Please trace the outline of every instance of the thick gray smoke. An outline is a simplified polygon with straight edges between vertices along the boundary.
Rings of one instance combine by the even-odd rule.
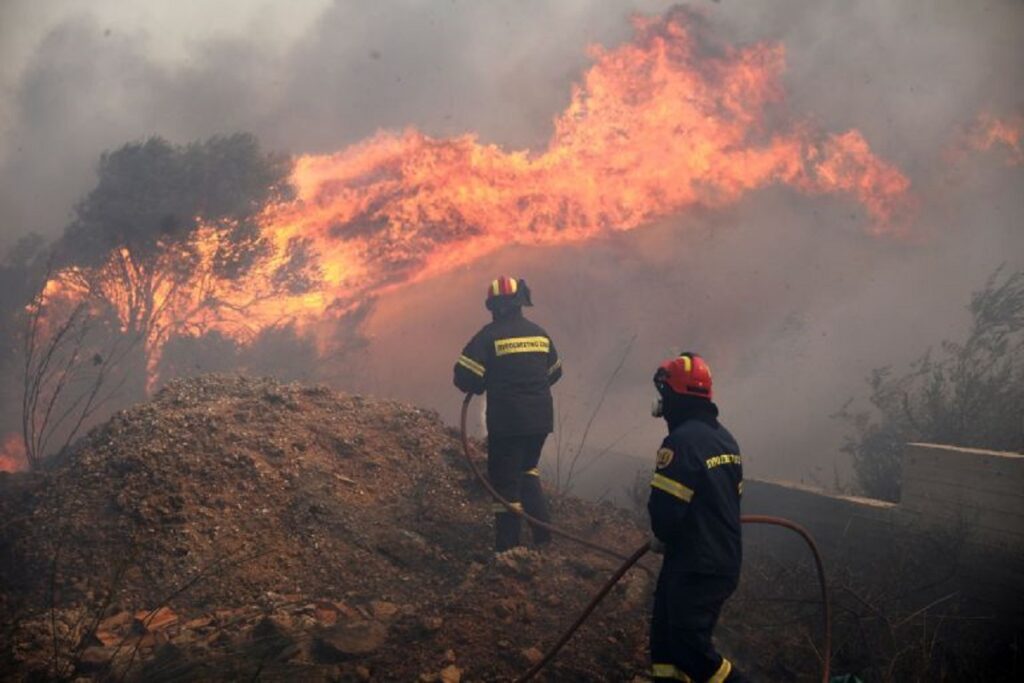
[[[267,148],[297,153],[332,152],[381,130],[413,126],[437,136],[477,131],[484,140],[520,147],[545,143],[553,116],[568,102],[571,84],[588,64],[586,46],[592,42],[617,43],[632,33],[627,18],[634,7],[659,3],[624,3],[616,8],[585,2],[440,2],[409,0],[386,3],[345,2],[253,3],[183,3],[175,14],[158,2],[130,3],[149,7],[149,11],[122,7],[125,3],[41,3],[7,0],[0,7],[1,102],[0,201],[5,238],[31,230],[55,233],[66,223],[70,206],[93,184],[92,169],[102,151],[156,133],[178,144],[241,130],[255,133]],[[285,29],[249,31],[269,6]],[[297,26],[287,26],[292,5]]]
[[[550,330],[566,360],[566,381],[557,389],[564,450],[576,444],[604,385],[631,339],[635,338],[588,439],[589,446],[647,459],[657,447],[661,426],[647,416],[653,367],[671,351],[699,350],[712,364],[725,420],[739,436],[754,475],[832,483],[834,467],[847,474],[838,449],[842,427],[827,417],[861,389],[871,367],[905,363],[930,344],[963,332],[968,297],[1000,263],[1024,266],[1024,166],[1010,166],[1001,151],[955,155],[967,126],[984,110],[1000,116],[1020,111],[1024,78],[1024,2],[806,2],[791,0],[770,3],[694,2],[729,42],[778,41],[786,46],[786,109],[833,132],[859,128],[876,152],[910,176],[921,209],[907,239],[869,236],[864,215],[846,201],[803,196],[784,189],[763,191],[730,208],[687,213],[629,234],[560,249],[509,249],[459,272],[387,296],[365,326],[370,339],[358,374],[331,378],[339,384],[434,406],[454,420],[458,397],[449,384],[451,364],[461,345],[486,318],[481,302],[486,281],[501,271],[528,277],[538,305],[530,314]],[[587,44],[617,45],[630,36],[629,13],[663,11],[662,2],[441,2],[229,3],[211,17],[204,3],[134,3],[131,11],[114,4],[7,2],[0,9],[0,126],[0,246],[33,229],[54,236],[64,225],[73,202],[93,185],[92,169],[101,151],[155,133],[178,143],[241,130],[253,131],[267,148],[297,153],[336,151],[383,128],[414,126],[437,137],[475,130],[483,140],[513,147],[541,147],[588,63]],[[589,488],[619,488],[632,463],[608,458],[608,475]]]

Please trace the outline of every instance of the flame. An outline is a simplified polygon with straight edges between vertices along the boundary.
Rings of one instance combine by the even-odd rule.
[[[22,438],[18,433],[10,433],[0,441],[0,472],[15,472],[24,470],[27,466]]]
[[[661,17],[635,17],[633,42],[611,49],[590,47],[593,64],[572,91],[570,104],[554,121],[554,132],[544,150],[506,150],[468,135],[447,139],[433,138],[418,131],[384,132],[335,154],[300,156],[293,169],[296,200],[268,207],[261,219],[262,233],[271,246],[269,259],[237,279],[217,277],[214,254],[229,247],[226,226],[205,226],[195,234],[194,254],[199,254],[187,284],[153,274],[169,268],[180,255],[170,248],[152,264],[138,263],[127,249],[118,250],[99,271],[85,273],[72,269],[57,275],[46,289],[50,300],[80,298],[86,289],[115,310],[122,327],[143,337],[152,381],[163,346],[174,336],[219,332],[242,343],[271,326],[287,323],[328,343],[322,322],[340,317],[375,295],[467,264],[509,244],[556,245],[632,229],[695,205],[722,206],[737,202],[751,191],[775,184],[786,184],[804,193],[846,195],[864,207],[872,233],[893,232],[908,208],[909,181],[899,170],[875,156],[858,130],[830,135],[800,121],[778,132],[765,124],[771,107],[783,99],[784,47],[770,42],[738,46],[718,43],[693,12],[676,9]],[[288,290],[274,284],[297,248],[314,255],[315,276],[310,287]],[[151,301],[141,308],[134,291],[142,275],[153,283]],[[98,287],[84,287],[84,280],[101,282]]]
[[[1024,149],[1022,145],[1024,141],[1024,115],[1017,115],[1004,118],[998,118],[990,112],[985,112],[980,115],[968,131],[967,136],[967,144],[973,149],[979,151],[987,151],[997,146],[1006,147],[1008,165],[1019,165],[1024,162]]]

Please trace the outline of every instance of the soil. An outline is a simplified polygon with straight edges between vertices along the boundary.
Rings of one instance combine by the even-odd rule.
[[[0,607],[3,613],[0,670],[9,678],[128,680],[297,680],[464,681],[507,680],[524,672],[553,642],[616,566],[615,561],[561,539],[539,552],[525,548],[494,556],[490,498],[465,466],[457,433],[434,413],[408,405],[269,380],[217,375],[171,382],[150,401],[120,413],[90,433],[44,471],[0,475]],[[645,671],[649,575],[634,569],[623,580],[540,679],[554,681],[628,681]],[[556,524],[627,554],[647,538],[627,511],[566,497],[552,502]]]

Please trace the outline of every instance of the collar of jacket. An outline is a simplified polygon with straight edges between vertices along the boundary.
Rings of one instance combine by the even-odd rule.
[[[664,417],[671,432],[686,422],[694,419],[703,421],[712,426],[717,427],[718,423],[717,418],[719,411],[717,406],[714,402],[701,398],[689,396],[675,396],[664,406]]]
[[[517,305],[512,305],[514,306],[500,307],[492,310],[492,317],[494,321],[505,320],[509,320],[523,317],[522,308]]]

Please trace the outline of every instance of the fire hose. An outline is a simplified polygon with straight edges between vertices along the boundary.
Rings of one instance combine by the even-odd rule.
[[[463,401],[460,423],[461,439],[465,460],[476,477],[495,500],[501,504],[510,512],[519,516],[532,525],[545,529],[554,534],[568,539],[602,553],[620,559],[622,563],[593,597],[570,627],[566,629],[558,640],[532,668],[517,679],[517,683],[529,681],[549,664],[626,572],[636,564],[650,549],[650,542],[646,542],[627,557],[611,549],[561,529],[529,515],[503,497],[483,475],[471,456],[471,450],[466,428],[468,409],[474,395],[467,393]],[[763,524],[783,527],[795,532],[805,541],[813,555],[820,586],[823,611],[822,683],[829,683],[831,660],[831,608],[823,562],[817,546],[809,532],[799,524],[784,518],[765,515],[741,515],[741,522],[745,524]]]

